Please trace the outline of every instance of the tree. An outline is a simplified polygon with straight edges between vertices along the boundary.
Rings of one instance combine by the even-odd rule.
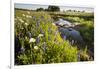
[[[73,12],[76,12],[76,10],[73,10]]]
[[[48,11],[48,9],[45,9],[45,11]]]
[[[85,11],[86,10],[81,11],[84,13]]]
[[[70,12],[73,10],[70,9],[66,11]]]
[[[44,11],[44,9],[42,8],[37,8],[36,11]]]
[[[48,6],[48,11],[53,11],[51,12],[59,11],[60,11],[60,10],[59,6],[50,6],[52,5]]]

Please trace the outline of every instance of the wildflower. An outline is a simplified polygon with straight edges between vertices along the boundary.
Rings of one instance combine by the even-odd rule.
[[[27,13],[30,14],[29,10]]]
[[[63,39],[66,40],[66,35],[63,35]]]
[[[40,31],[43,35],[44,33],[42,29],[43,28],[40,28]]]
[[[40,20],[41,18],[43,21],[44,17],[45,16],[41,16]]]
[[[25,23],[26,26],[28,26],[28,23]]]
[[[23,23],[25,22],[21,19],[18,20],[22,23]]]
[[[37,17],[33,16],[33,20],[36,20],[36,18]]]
[[[38,46],[34,46],[34,49],[37,50],[38,48]]]
[[[28,18],[28,15],[26,15],[26,18]]]
[[[43,37],[43,34],[39,34],[38,38],[39,37]]]
[[[40,20],[38,20],[36,24],[37,27],[40,26]]]
[[[28,16],[28,18],[32,18],[32,16]]]
[[[36,39],[36,43],[38,44],[40,40],[40,38],[38,36]]]
[[[26,15],[26,18],[32,18],[32,16]]]
[[[21,15],[25,17],[25,14],[23,14]]]
[[[37,39],[31,38],[30,37],[29,43],[32,43],[33,41],[33,44],[36,40]]]
[[[55,23],[52,23],[53,26],[55,26]]]

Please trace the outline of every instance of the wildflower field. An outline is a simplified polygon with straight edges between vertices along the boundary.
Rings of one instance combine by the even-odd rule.
[[[90,18],[86,20],[85,17],[85,15],[80,14],[80,16],[73,15],[66,15],[66,16],[55,13],[51,13],[43,11],[38,11],[38,12],[30,10],[15,9],[14,25],[14,29],[15,47],[15,65],[20,65],[37,64],[43,64],[60,63],[72,62],[85,61],[89,61],[93,60],[93,58],[94,54],[91,58],[91,54],[89,52],[92,47],[92,49],[94,48],[93,44],[94,38],[94,32],[93,17],[90,17],[94,15],[88,15],[87,18],[89,17]],[[82,36],[82,37],[84,40],[85,41],[83,45],[85,46],[83,47],[79,47],[80,45],[75,44],[71,44],[70,40],[66,40],[61,37],[61,32],[59,32],[58,28],[60,27],[56,26],[54,22],[58,20],[60,18],[64,18],[62,19],[68,20],[74,23],[77,22],[81,23],[76,27],[73,28],[77,30],[78,30]],[[67,14],[66,12],[65,14]]]

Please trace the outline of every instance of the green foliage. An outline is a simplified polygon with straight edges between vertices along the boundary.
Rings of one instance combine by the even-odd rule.
[[[36,11],[44,11],[44,9],[42,8],[37,8]]]
[[[60,9],[59,6],[52,6],[50,5],[47,10],[52,12],[56,12],[61,10]]]
[[[18,60],[14,63],[19,65],[22,64],[39,64],[52,63],[69,62],[76,62],[77,60],[77,49],[76,47],[72,47],[69,42],[64,40],[60,37],[60,32],[59,34],[57,26],[53,25],[53,20],[50,16],[50,15],[44,12],[39,12],[27,11],[19,10],[15,10],[15,36],[19,39],[20,47],[24,49],[20,49],[22,50],[20,51],[15,52],[15,55],[17,52],[17,58],[14,59]],[[17,43],[16,41],[15,43]],[[16,44],[15,46],[17,46]],[[20,63],[17,63],[18,62]]]

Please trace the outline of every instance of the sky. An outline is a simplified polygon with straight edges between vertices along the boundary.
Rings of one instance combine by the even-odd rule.
[[[34,4],[29,4],[19,3],[15,3],[14,6],[15,8],[19,8],[26,9],[34,10],[41,7],[42,8],[46,9],[47,7],[48,9],[48,5],[44,5]],[[93,8],[89,7],[80,7],[76,6],[78,7],[74,6],[59,6],[61,11],[65,11],[70,9],[73,10],[82,11],[89,12],[93,12],[95,10]]]

